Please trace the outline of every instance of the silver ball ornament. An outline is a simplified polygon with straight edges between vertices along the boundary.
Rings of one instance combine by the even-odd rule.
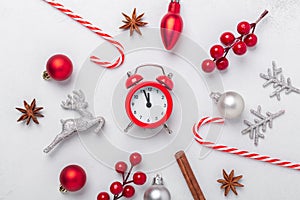
[[[210,97],[214,100],[217,105],[218,110],[223,117],[229,119],[233,119],[239,117],[242,113],[244,109],[245,106],[244,101],[241,95],[237,93],[232,91],[229,91],[222,94],[220,93],[216,93],[212,92],[210,95]]]
[[[163,184],[163,180],[161,176],[160,175],[156,175],[153,180],[152,186],[151,186],[145,191],[144,196],[144,200],[171,200],[171,195],[169,191]]]

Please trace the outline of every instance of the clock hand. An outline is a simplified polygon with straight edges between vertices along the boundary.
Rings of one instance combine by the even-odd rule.
[[[143,90],[143,92],[145,96],[145,97],[148,104],[149,100],[148,95],[147,95],[145,90]]]
[[[146,103],[147,108],[150,108],[152,105],[150,101],[150,93],[147,93],[147,98],[148,96],[147,101],[147,105]]]
[[[153,105],[150,103],[150,95],[148,92],[147,94],[145,90],[143,90],[143,92],[145,96],[147,102],[146,105],[147,108],[149,108]]]

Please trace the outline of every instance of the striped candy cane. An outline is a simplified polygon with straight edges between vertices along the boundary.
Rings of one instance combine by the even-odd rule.
[[[261,155],[257,153],[249,152],[245,150],[240,150],[237,148],[233,147],[229,147],[225,145],[216,144],[212,142],[208,141],[206,141],[200,136],[199,131],[200,127],[201,127],[206,124],[213,123],[223,124],[225,119],[221,118],[203,117],[198,123],[193,126],[193,133],[196,141],[200,144],[206,147],[223,152],[238,155],[247,158],[249,158],[260,161],[265,162],[279,166],[283,167],[292,168],[290,169],[300,170],[300,164],[298,163],[294,163],[287,161],[280,160],[279,158],[273,158],[269,156],[265,155]]]
[[[65,14],[90,30],[100,36],[107,41],[116,47],[120,55],[117,60],[113,63],[107,61],[103,61],[99,58],[95,56],[91,56],[90,59],[93,62],[103,67],[108,68],[115,68],[121,65],[124,61],[124,47],[117,41],[113,39],[113,37],[103,32],[102,30],[95,26],[91,23],[85,20],[81,17],[70,10],[64,7],[63,5],[52,0],[43,0],[52,6],[53,7]]]

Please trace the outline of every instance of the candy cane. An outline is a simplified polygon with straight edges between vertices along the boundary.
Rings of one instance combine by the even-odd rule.
[[[53,1],[54,0],[43,0],[52,6],[53,7],[65,14],[90,30],[100,36],[107,41],[115,46],[120,54],[120,55],[117,60],[113,63],[105,61],[103,61],[99,58],[95,56],[91,56],[90,59],[93,62],[106,68],[115,68],[121,65],[124,61],[124,47],[117,41],[113,39],[113,37],[103,32],[102,30],[95,26],[91,23],[85,20],[81,17],[70,10],[66,8],[61,4]]]
[[[249,158],[260,161],[265,162],[279,166],[283,167],[292,168],[290,169],[300,170],[300,164],[298,163],[294,163],[287,161],[283,161],[278,158],[273,158],[269,156],[265,155],[261,155],[257,153],[249,152],[245,150],[239,150],[238,148],[225,146],[227,145],[216,144],[212,142],[204,140],[200,135],[199,132],[200,127],[201,127],[206,124],[213,123],[223,124],[225,119],[221,118],[203,117],[198,123],[193,126],[193,131],[195,138],[196,141],[200,144],[204,146],[209,148],[227,153],[238,155],[247,158]]]

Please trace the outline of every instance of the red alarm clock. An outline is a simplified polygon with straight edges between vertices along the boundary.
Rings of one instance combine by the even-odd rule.
[[[172,96],[170,92],[173,88],[174,85],[171,79],[173,74],[169,73],[167,76],[162,66],[155,64],[145,64],[137,67],[133,75],[131,72],[127,72],[128,78],[126,81],[126,88],[130,90],[126,96],[125,105],[126,112],[128,116],[131,121],[124,131],[127,132],[132,125],[136,125],[142,128],[147,128],[151,129],[156,128],[162,125],[170,134],[171,131],[166,124],[166,120],[167,121],[171,115],[173,108],[173,103]],[[139,69],[147,66],[156,67],[162,70],[162,75],[158,76],[155,81],[142,81],[143,77],[137,73]]]

